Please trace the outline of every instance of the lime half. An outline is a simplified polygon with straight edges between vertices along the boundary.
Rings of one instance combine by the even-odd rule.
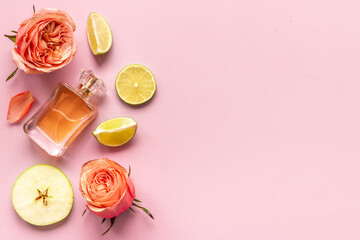
[[[156,83],[155,78],[153,74],[149,69],[142,65],[137,64],[133,64],[127,66],[118,73],[116,80],[115,85],[118,96],[125,102],[132,105],[138,105],[146,102],[152,98],[156,90]]]

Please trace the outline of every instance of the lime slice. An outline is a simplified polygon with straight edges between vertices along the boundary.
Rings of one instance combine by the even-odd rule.
[[[91,49],[94,55],[100,55],[105,53],[109,51],[112,45],[112,34],[109,26],[105,19],[100,15],[97,13],[91,12],[88,17],[87,20],[87,38]]]
[[[116,80],[115,85],[117,93],[122,100],[127,103],[133,105],[138,105],[146,102],[152,98],[156,90],[156,86],[155,77],[149,69],[142,65],[137,64],[133,64],[127,66],[118,73]]]
[[[73,190],[70,182],[64,173],[55,167],[44,164],[40,164],[31,167],[26,170],[18,177],[13,186],[11,194],[12,202],[15,210],[22,219],[31,224],[41,226],[46,226],[58,222],[67,217],[71,210],[73,203]]]
[[[107,120],[103,122],[97,127],[93,133],[93,137],[94,136],[98,142],[106,146],[115,147],[120,146],[130,141],[134,136],[136,132],[137,128],[137,123],[132,118],[126,117],[118,117],[120,118],[115,118]]]

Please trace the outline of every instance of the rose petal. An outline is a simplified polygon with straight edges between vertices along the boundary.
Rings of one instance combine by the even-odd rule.
[[[27,92],[20,93],[12,97],[9,104],[7,119],[9,122],[14,123],[20,120],[28,111],[32,105],[34,101],[34,99],[30,91],[25,91]]]
[[[135,194],[135,188],[133,183],[130,177],[128,177],[127,180],[127,182],[130,192],[134,198],[136,197]]]
[[[88,202],[87,206],[90,211],[91,211],[98,216],[102,217],[103,218],[110,218],[118,216],[120,214],[129,208],[132,204],[134,200],[135,196],[134,196],[130,193],[129,188],[125,192],[121,199],[115,204],[113,206],[105,208],[100,208],[95,206]]]

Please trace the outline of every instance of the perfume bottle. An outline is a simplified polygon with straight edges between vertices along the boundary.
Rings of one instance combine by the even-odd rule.
[[[25,123],[23,128],[25,133],[51,156],[60,157],[84,128],[91,122],[94,120],[97,114],[97,108],[89,100],[92,94],[98,95],[102,95],[106,90],[105,86],[102,80],[95,76],[95,74],[90,70],[81,70],[80,77],[80,83],[79,88],[75,89],[65,82],[59,83],[47,102]]]

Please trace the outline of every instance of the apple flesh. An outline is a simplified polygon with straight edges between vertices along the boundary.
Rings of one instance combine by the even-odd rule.
[[[57,168],[50,165],[42,164],[31,166],[18,177],[13,186],[11,196],[13,205],[17,213],[22,219],[31,224],[39,226],[44,226],[56,223],[67,217],[71,210],[73,203],[73,190],[70,182],[64,173]]]

